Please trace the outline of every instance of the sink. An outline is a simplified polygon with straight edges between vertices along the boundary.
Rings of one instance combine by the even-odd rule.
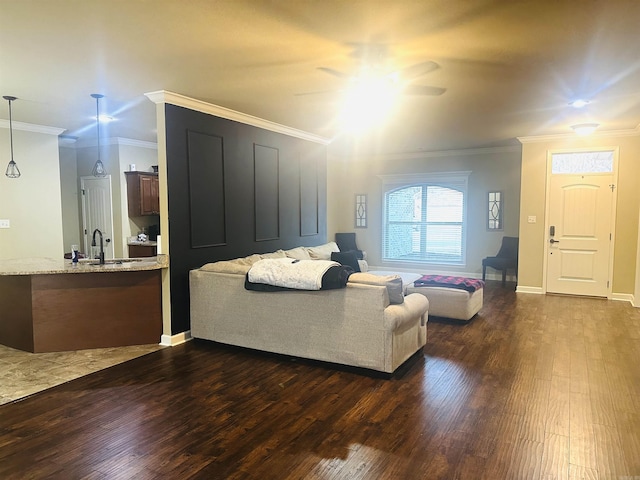
[[[136,262],[140,262],[146,260],[143,258],[125,258],[121,259],[106,259],[104,263],[106,265],[116,265],[129,263]],[[92,260],[88,262],[86,262],[90,265],[100,265],[100,264],[99,260]]]

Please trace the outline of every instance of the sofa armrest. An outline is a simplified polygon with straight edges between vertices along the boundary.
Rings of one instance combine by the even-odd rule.
[[[405,297],[405,301],[401,304],[392,304],[385,308],[384,315],[384,326],[387,331],[393,331],[411,326],[418,316],[422,327],[426,324],[429,305],[428,299],[424,295],[418,294],[410,294]]]

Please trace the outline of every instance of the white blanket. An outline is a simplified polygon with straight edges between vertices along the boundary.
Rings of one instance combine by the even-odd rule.
[[[322,286],[322,278],[329,268],[333,266],[340,266],[337,262],[325,260],[297,260],[290,258],[278,258],[274,259],[266,259],[260,260],[253,264],[248,273],[248,281],[254,283],[259,283],[289,288],[305,290],[320,290]]]

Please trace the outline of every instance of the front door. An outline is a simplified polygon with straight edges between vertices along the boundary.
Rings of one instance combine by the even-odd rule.
[[[113,231],[112,214],[112,206],[111,179],[109,175],[105,177],[81,177],[84,244],[84,251],[87,256],[95,257],[99,252],[100,238],[96,233],[96,248],[91,246],[94,230],[99,229],[103,235],[103,242],[105,258],[113,258],[113,248],[112,235]]]
[[[546,290],[550,293],[556,293],[607,297],[611,291],[610,266],[611,257],[615,186],[613,173],[595,173],[581,174],[551,174],[549,180],[547,237],[547,263]]]

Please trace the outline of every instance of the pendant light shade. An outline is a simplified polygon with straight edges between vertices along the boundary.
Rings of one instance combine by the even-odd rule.
[[[100,118],[99,107],[99,100],[105,96],[101,94],[91,94],[91,98],[92,97],[96,99],[96,119],[97,141],[97,151],[98,149],[97,160],[92,171],[92,175],[96,177],[105,177],[107,174],[104,165],[101,160],[100,130],[100,123],[99,116]]]
[[[4,99],[8,101],[9,107],[9,119],[10,141],[10,160],[6,170],[5,175],[10,178],[17,178],[21,176],[21,174],[16,163],[15,162],[13,156],[13,148],[12,125],[12,111],[11,102],[17,99],[16,97],[12,96],[3,96]]]

